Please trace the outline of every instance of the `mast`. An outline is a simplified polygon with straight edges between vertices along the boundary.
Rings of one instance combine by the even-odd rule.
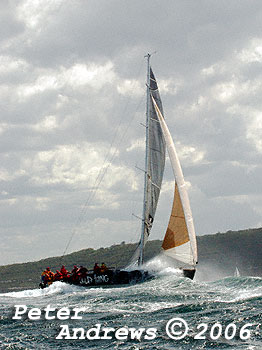
[[[146,83],[147,89],[146,110],[146,139],[145,160],[145,166],[144,187],[144,196],[143,205],[142,224],[141,231],[140,248],[140,252],[138,262],[139,267],[143,264],[144,258],[144,238],[146,227],[146,219],[145,221],[146,213],[146,209],[148,198],[148,162],[149,140],[149,114],[150,92],[150,60],[151,54],[148,53],[145,57],[147,58],[147,85]]]

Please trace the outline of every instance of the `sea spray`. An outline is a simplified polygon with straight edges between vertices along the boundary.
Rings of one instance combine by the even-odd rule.
[[[30,290],[1,294],[1,330],[0,334],[1,348],[32,349],[99,349],[124,349],[129,350],[133,348],[146,349],[178,349],[182,350],[201,349],[228,349],[241,350],[245,349],[260,350],[262,346],[261,330],[262,288],[262,279],[249,277],[228,277],[211,282],[193,281],[180,277],[171,270],[169,274],[163,265],[162,272],[154,279],[147,282],[127,287],[87,288],[67,285],[60,282],[56,282],[45,290]],[[37,308],[43,310],[49,305],[57,310],[65,308],[85,308],[81,315],[82,319],[74,319],[61,320],[57,318],[50,320],[43,318],[36,320],[31,320],[27,317],[13,321],[14,305],[26,305],[28,309]],[[94,328],[98,323],[102,328],[114,328],[113,333],[107,333],[113,339],[79,339],[56,339],[60,332],[62,324],[70,331],[70,337],[74,336],[74,329],[83,329],[85,335],[89,329]],[[179,331],[177,327],[182,324],[181,319],[188,325],[188,333],[183,339],[175,340],[168,336],[170,330],[166,327],[171,325],[171,330]],[[146,339],[146,330],[156,329],[154,339]],[[141,334],[140,339],[131,339],[130,329],[134,329],[133,334]],[[120,334],[125,335],[127,331],[122,329],[130,330],[124,340],[117,339]],[[115,337],[115,332],[120,329],[119,333]]]

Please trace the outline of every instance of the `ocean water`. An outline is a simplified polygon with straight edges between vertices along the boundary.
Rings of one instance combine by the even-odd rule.
[[[261,331],[262,315],[262,278],[256,277],[227,277],[208,282],[197,276],[194,281],[182,277],[173,269],[160,269],[155,279],[140,284],[120,287],[94,288],[87,289],[58,282],[43,290],[36,289],[0,294],[0,349],[131,349],[135,350],[144,349],[161,349],[165,350],[178,349],[236,349],[262,350],[262,336]],[[79,312],[76,316],[74,309]],[[73,319],[74,315],[80,319]],[[50,309],[47,314],[48,304]],[[68,319],[58,319],[63,317]]]

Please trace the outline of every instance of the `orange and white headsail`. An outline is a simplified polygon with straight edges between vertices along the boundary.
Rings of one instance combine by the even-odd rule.
[[[197,253],[197,244],[191,209],[185,183],[181,167],[177,154],[173,140],[163,116],[155,101],[153,96],[151,96],[163,133],[175,178],[175,191],[173,205],[167,230],[162,244],[163,252],[166,255],[186,265],[195,266],[198,260]]]

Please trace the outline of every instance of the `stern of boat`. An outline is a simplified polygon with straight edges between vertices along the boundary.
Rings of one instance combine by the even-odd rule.
[[[183,273],[184,277],[191,278],[189,279],[193,280],[196,270],[197,269],[183,269]]]

